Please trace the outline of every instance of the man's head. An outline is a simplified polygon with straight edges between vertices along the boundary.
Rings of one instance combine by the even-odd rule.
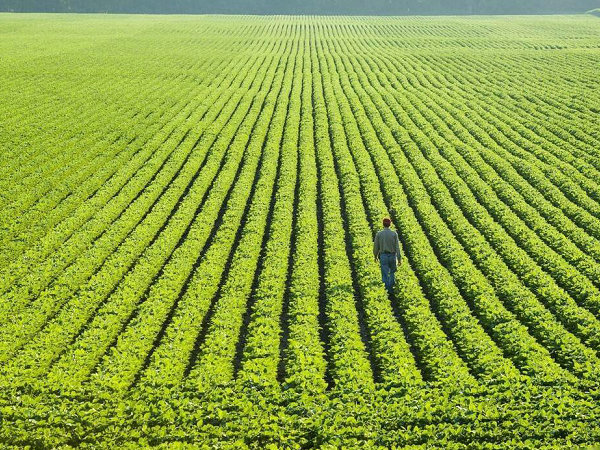
[[[385,228],[389,228],[391,225],[391,219],[386,217],[386,218],[383,219],[383,225]]]

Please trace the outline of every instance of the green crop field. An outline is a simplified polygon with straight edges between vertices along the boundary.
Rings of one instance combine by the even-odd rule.
[[[20,15],[0,14],[0,447],[173,447],[266,448],[355,447],[536,448],[600,445],[600,19],[593,16],[398,18],[371,17]],[[391,216],[404,254],[393,296],[388,297],[372,254],[372,240],[384,216]]]

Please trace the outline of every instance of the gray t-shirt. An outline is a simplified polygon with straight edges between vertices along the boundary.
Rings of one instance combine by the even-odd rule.
[[[399,245],[399,239],[397,234],[395,231],[388,228],[385,228],[376,234],[374,241],[373,252],[376,259],[379,255],[379,254],[384,252],[391,253],[395,253],[398,259],[402,258]]]

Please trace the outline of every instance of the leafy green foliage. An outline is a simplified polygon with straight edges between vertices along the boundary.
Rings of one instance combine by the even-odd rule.
[[[0,19],[0,360],[0,441],[5,447],[81,447],[368,448],[559,448],[596,445],[600,442],[600,99],[596,86],[600,30],[594,17],[432,18],[276,17],[47,17],[16,15]],[[391,217],[400,237],[403,260],[392,297],[383,288],[370,245],[385,216]]]

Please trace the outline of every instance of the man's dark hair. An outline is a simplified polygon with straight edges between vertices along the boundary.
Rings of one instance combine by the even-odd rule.
[[[387,228],[389,228],[391,224],[391,219],[387,217],[383,219],[383,226]]]

